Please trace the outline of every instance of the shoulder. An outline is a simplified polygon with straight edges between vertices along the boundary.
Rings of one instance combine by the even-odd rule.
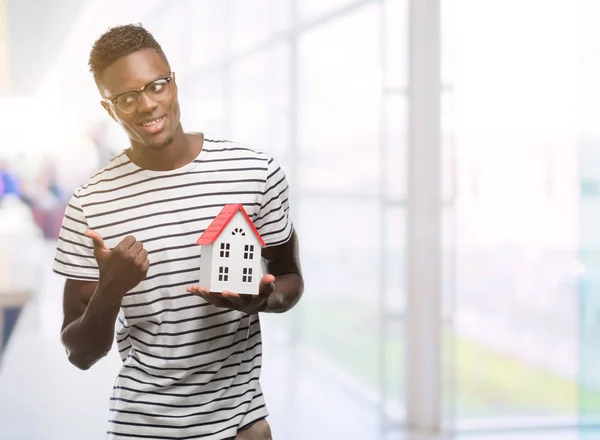
[[[86,183],[80,187],[84,189],[88,186],[96,184],[104,179],[109,175],[112,177],[117,176],[126,172],[127,165],[133,164],[124,151],[122,152],[114,156],[101,168],[92,174],[88,179]]]
[[[124,151],[121,152],[113,157],[101,168],[88,177],[87,181],[83,184],[76,188],[73,195],[77,198],[85,196],[91,191],[97,190],[99,187],[103,187],[108,183],[113,182],[131,172],[132,163]]]
[[[230,158],[249,159],[259,160],[268,163],[272,161],[272,157],[266,152],[257,148],[253,148],[238,142],[217,138],[212,136],[206,135],[204,141],[203,149],[208,158],[226,157]]]

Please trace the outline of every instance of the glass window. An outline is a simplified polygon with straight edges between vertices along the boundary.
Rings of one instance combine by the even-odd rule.
[[[232,32],[232,48],[233,52],[240,52],[265,40],[277,33],[286,30],[290,25],[290,8],[291,4],[290,0],[230,0],[228,8],[230,23],[229,25]]]
[[[230,244],[228,243],[221,243],[220,246],[220,257],[223,258],[229,258],[230,254]]]
[[[383,42],[384,52],[384,79],[386,88],[398,91],[405,91],[408,84],[408,0],[384,0],[383,5],[384,10],[383,19],[383,32],[384,38]]]
[[[456,142],[454,128],[454,101],[452,91],[444,91],[441,96],[441,166],[442,194],[443,200],[447,203],[454,203],[454,199],[457,191],[456,172],[457,163],[456,158]]]
[[[408,135],[407,126],[407,100],[405,95],[401,94],[387,94],[384,103],[384,122],[383,126],[384,132],[384,149],[383,166],[385,167],[384,186],[386,195],[391,199],[396,201],[405,200],[407,195],[407,163],[408,159],[407,154]]]
[[[225,80],[226,76],[223,68],[217,68],[203,71],[193,75],[182,75],[182,81],[177,75],[177,80],[180,84],[179,89],[179,96],[182,124],[186,131],[202,131],[218,137],[225,137],[226,125]]]
[[[383,229],[378,232],[383,233],[380,239],[383,244],[379,251],[382,266],[383,285],[383,303],[381,307],[383,314],[379,319],[384,321],[383,329],[384,333],[380,335],[383,352],[383,380],[384,387],[381,391],[385,401],[385,407],[388,417],[397,422],[404,420],[404,405],[406,393],[406,385],[404,372],[406,368],[406,344],[405,323],[407,276],[407,267],[406,212],[403,207],[386,207],[383,212],[384,218]]]
[[[282,43],[274,46],[270,49],[240,60],[233,65],[232,72],[232,137],[236,140],[256,149],[268,151],[279,159],[287,149],[290,142],[289,136],[290,118],[289,61],[289,45]]]
[[[340,9],[347,6],[355,0],[330,0],[326,1],[318,0],[297,0],[299,17],[302,21],[306,21]]]
[[[389,207],[384,210],[384,216],[385,220],[382,241],[386,244],[383,249],[382,260],[384,267],[385,290],[384,294],[385,308],[391,315],[400,316],[405,312],[406,303],[407,271],[407,266],[406,213],[405,208]]]
[[[219,271],[218,280],[221,281],[226,282],[228,281],[229,267],[225,267],[221,266],[220,268],[219,266]]]
[[[299,128],[298,135],[301,155],[298,182],[301,189],[314,192],[375,194],[378,190],[380,181],[379,131],[381,114],[381,77],[379,15],[378,5],[374,2],[302,35],[299,44]]]
[[[187,16],[188,7],[187,2],[171,2],[159,7],[147,18],[143,24],[153,35],[160,44],[167,57],[172,68],[176,71],[184,71],[188,66],[188,55],[186,51],[187,46],[186,42],[187,36],[186,32],[188,23]]]
[[[312,286],[299,304],[301,314],[302,342],[342,370],[351,374],[358,383],[368,386],[373,391],[379,390],[379,375],[378,352],[380,340],[379,314],[380,288],[379,278],[381,259],[380,209],[376,203],[346,202],[315,198],[303,199],[296,203],[296,222],[302,234],[302,263],[306,286]],[[348,330],[359,327],[359,332],[349,337]]]
[[[598,293],[600,286],[600,262],[598,258],[600,246],[600,234],[598,226],[600,222],[600,211],[598,202],[600,175],[600,100],[600,32],[596,22],[600,12],[600,3],[594,0],[579,1],[580,12],[579,16],[580,72],[579,89],[580,115],[579,166],[580,194],[580,263],[575,266],[579,273],[579,290],[580,294],[579,317],[579,381],[580,385],[579,400],[580,415],[584,420],[597,418],[600,411],[600,406],[598,397],[600,389],[600,351],[597,344],[600,339],[600,297]]]
[[[243,268],[242,281],[242,282],[247,283],[252,283],[252,268]]]
[[[250,260],[254,259],[254,245],[245,245],[244,250],[244,259],[250,259]]]
[[[456,26],[457,22],[455,15],[457,4],[457,0],[441,0],[441,54],[442,60],[441,62],[442,86],[449,86],[453,84],[454,74],[454,62],[456,46],[455,40]]]
[[[382,370],[384,387],[381,391],[385,402],[384,409],[389,421],[396,424],[401,423],[405,420],[405,407],[406,385],[404,370],[406,372],[406,333],[405,320],[387,320],[384,325],[385,334],[381,335],[383,339],[378,343],[383,344],[383,366]],[[388,436],[390,439],[395,437]]]
[[[220,60],[224,59],[228,54],[227,15],[226,2],[219,0],[209,0],[197,1],[193,0],[189,2],[188,10],[189,30],[189,38],[185,45],[188,56],[190,69],[194,69],[206,66],[214,65]]]
[[[489,2],[469,0],[454,2],[455,39],[452,93],[443,96],[443,120],[445,168],[453,162],[447,138],[454,126],[456,177],[444,176],[444,195],[452,194],[448,187],[456,180],[456,200],[453,213],[445,213],[455,237],[452,253],[446,253],[444,265],[454,271],[453,280],[445,275],[444,292],[454,292],[454,326],[446,332],[444,341],[454,345],[454,413],[459,424],[503,418],[515,424],[537,417],[539,425],[552,419],[578,415],[578,282],[575,271],[579,256],[579,197],[576,87],[577,83],[577,5],[568,0],[523,2],[516,0]],[[599,390],[589,389],[596,401],[600,402]],[[531,32],[532,21],[536,30]]]

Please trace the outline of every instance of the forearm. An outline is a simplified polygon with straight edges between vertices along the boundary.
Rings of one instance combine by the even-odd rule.
[[[303,293],[304,285],[302,277],[298,274],[292,273],[293,274],[276,275],[274,284],[275,286],[274,291],[269,295],[264,312],[275,313],[282,313],[287,311],[294,307],[300,299]]]
[[[64,328],[61,335],[62,341],[67,351],[70,362],[82,369],[87,369],[104,356],[110,351],[114,338],[115,323],[120,307],[120,303],[109,302],[98,287],[90,300],[83,314]]]

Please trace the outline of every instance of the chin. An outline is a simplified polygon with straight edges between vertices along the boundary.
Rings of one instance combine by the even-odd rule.
[[[162,140],[158,140],[154,142],[149,142],[146,146],[151,149],[154,150],[161,150],[169,146],[173,141],[173,136],[169,136]]]

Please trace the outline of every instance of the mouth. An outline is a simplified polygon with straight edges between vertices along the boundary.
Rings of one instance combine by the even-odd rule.
[[[164,128],[165,122],[165,116],[163,116],[153,120],[144,122],[141,124],[146,132],[150,134],[155,134],[159,132]]]

